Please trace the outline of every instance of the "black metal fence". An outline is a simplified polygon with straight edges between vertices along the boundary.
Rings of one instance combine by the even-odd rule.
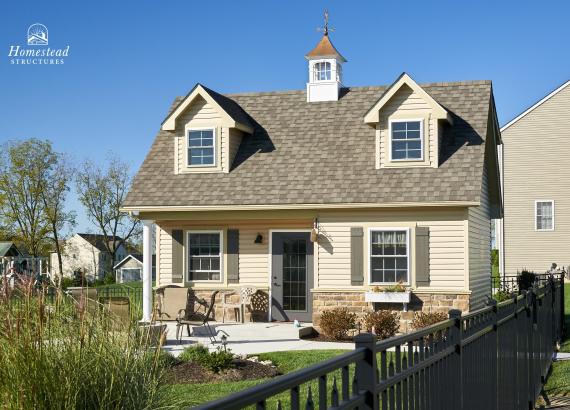
[[[566,276],[565,270],[557,273],[540,273],[528,272],[524,275],[520,273],[518,274],[504,275],[492,277],[492,289],[495,291],[499,290],[510,293],[524,290],[536,284],[540,286],[547,283],[552,276],[557,278]]]
[[[240,409],[251,406],[257,409],[275,408],[308,409],[381,409],[385,410],[446,409],[454,410],[507,409],[533,409],[550,367],[555,345],[562,337],[564,286],[560,278],[551,277],[546,283],[534,287],[498,304],[493,301],[490,306],[462,316],[459,310],[449,310],[449,319],[424,329],[378,342],[373,334],[362,334],[355,337],[356,346],[354,350],[334,358],[198,407],[204,410]]]

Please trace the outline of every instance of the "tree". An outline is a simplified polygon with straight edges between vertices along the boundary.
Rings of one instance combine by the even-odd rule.
[[[46,220],[47,220],[54,249],[57,255],[60,278],[63,274],[63,263],[62,259],[63,247],[60,240],[61,234],[66,227],[74,227],[76,215],[74,211],[65,211],[65,205],[73,175],[73,168],[64,154],[54,154],[52,158],[52,163],[43,181],[42,198]],[[59,279],[58,284],[62,283]]]
[[[126,197],[132,181],[128,165],[117,158],[112,157],[108,161],[107,168],[98,167],[90,161],[85,161],[77,172],[76,186],[80,201],[84,207],[89,219],[108,240],[104,241],[104,245],[107,251],[111,256],[110,266],[105,267],[109,271],[116,262],[116,252],[121,245],[126,246],[129,240],[140,235],[142,228],[139,220],[131,217],[128,213],[120,209]]]
[[[16,237],[28,251],[35,257],[46,251],[48,241],[47,236],[50,230],[48,221],[45,217],[42,193],[45,179],[53,162],[54,155],[50,142],[33,139],[29,139],[21,142],[12,142],[5,144],[0,155],[0,187],[1,205],[0,210],[2,219],[7,228],[15,233]]]

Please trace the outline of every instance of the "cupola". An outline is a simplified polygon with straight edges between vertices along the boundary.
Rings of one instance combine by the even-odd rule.
[[[305,57],[308,61],[309,79],[307,83],[307,102],[330,101],[337,101],[339,97],[339,92],[342,85],[342,64],[347,61],[338,51],[333,45],[329,37],[329,31],[333,31],[328,26],[328,13],[325,9],[325,23],[322,29],[323,36],[315,48],[308,53]]]

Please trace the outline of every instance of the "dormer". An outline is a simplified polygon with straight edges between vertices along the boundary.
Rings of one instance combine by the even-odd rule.
[[[364,122],[375,128],[376,132],[376,168],[428,167],[437,168],[439,164],[439,155],[444,123],[452,124],[452,118],[449,112],[434,99],[407,74],[403,73],[384,93],[369,111],[365,115]]]
[[[307,85],[307,102],[328,101],[337,101],[339,97],[339,91],[342,86],[342,64],[347,61],[336,49],[330,40],[328,33],[328,29],[325,24],[324,33],[322,38],[313,50],[308,53],[305,57],[308,61],[308,65],[309,77]]]
[[[253,128],[246,114],[236,102],[201,85],[197,84],[180,102],[171,112],[162,125],[162,131],[172,131],[174,139],[174,174],[194,173],[229,172],[244,134],[253,134]]]

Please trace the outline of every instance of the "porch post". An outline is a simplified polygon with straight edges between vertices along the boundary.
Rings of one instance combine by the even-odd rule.
[[[142,322],[148,323],[151,321],[152,305],[152,221],[146,220],[142,220],[143,228],[143,313]]]

